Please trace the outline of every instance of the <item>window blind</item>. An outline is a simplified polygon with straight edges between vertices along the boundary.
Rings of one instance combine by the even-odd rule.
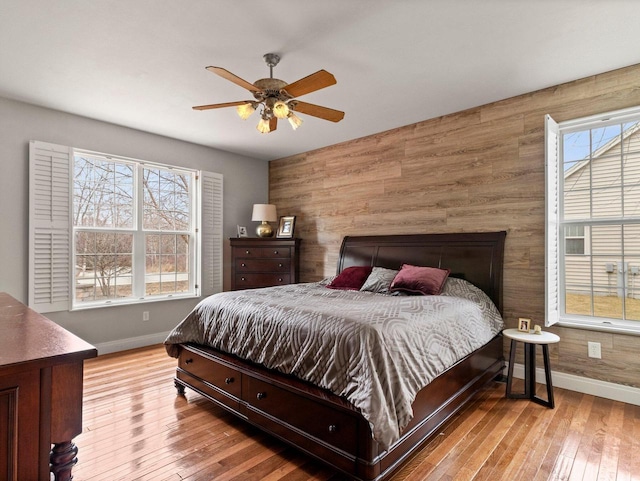
[[[201,189],[200,211],[201,241],[201,269],[200,273],[201,295],[206,296],[223,291],[223,241],[222,237],[223,227],[223,211],[222,207],[223,193],[223,175],[207,172],[202,172],[200,181]]]
[[[546,186],[545,204],[547,230],[546,234],[545,249],[546,254],[545,263],[545,325],[549,326],[559,322],[559,225],[558,221],[559,205],[558,187],[559,177],[559,125],[547,114],[545,120],[545,164]]]
[[[29,237],[30,242],[29,271],[29,306],[38,312],[51,312],[69,309],[71,287],[70,244],[70,163],[71,151],[70,147],[35,141],[29,143]]]

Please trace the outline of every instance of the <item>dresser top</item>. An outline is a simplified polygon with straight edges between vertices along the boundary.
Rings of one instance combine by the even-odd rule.
[[[87,342],[63,328],[49,319],[31,309],[6,293],[0,293],[0,366],[4,367],[12,365],[37,364],[49,365],[94,357],[98,354],[96,348]]]

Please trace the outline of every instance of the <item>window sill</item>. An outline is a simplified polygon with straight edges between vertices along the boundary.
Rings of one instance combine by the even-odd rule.
[[[628,335],[640,336],[640,321],[637,321],[637,326],[630,325],[627,323],[632,322],[636,323],[636,321],[628,321],[626,322],[618,320],[613,320],[589,321],[569,319],[562,319],[555,325],[561,327],[579,329],[596,331]]]
[[[101,308],[123,306],[128,306],[175,300],[182,300],[200,298],[200,294],[190,293],[188,294],[180,294],[161,296],[155,296],[146,298],[136,299],[102,301],[83,304],[75,305],[70,308],[70,311],[78,311]]]

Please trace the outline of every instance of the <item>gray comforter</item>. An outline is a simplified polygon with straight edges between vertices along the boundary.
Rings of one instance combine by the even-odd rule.
[[[496,308],[484,293],[467,282],[449,278],[441,296],[396,296],[357,291],[330,290],[321,282],[221,293],[206,298],[171,332],[165,342],[168,353],[176,358],[178,350],[174,344],[190,342],[207,345],[311,382],[349,400],[370,423],[375,440],[385,449],[398,439],[401,431],[413,417],[411,405],[418,391],[458,360],[485,344],[502,330],[503,322]]]

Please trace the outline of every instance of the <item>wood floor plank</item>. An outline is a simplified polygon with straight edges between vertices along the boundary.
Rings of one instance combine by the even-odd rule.
[[[625,453],[633,453],[626,457],[622,462],[623,463],[629,462],[631,466],[630,470],[633,481],[640,481],[640,457],[638,449],[638,440],[640,440],[640,406],[631,406],[627,405],[625,408],[625,423],[632,418],[626,416],[627,412],[634,411],[633,424],[624,425],[625,430],[633,431],[632,437],[629,441],[627,437],[627,444],[625,447]]]
[[[482,481],[483,480],[491,481],[497,477],[496,471],[498,473],[503,471],[509,458],[509,446],[515,447],[518,444],[513,440],[518,438],[518,432],[524,433],[521,424],[523,419],[527,419],[531,413],[526,412],[526,405],[522,403],[515,403],[503,398],[505,409],[505,416],[512,420],[502,438],[496,441],[492,448],[492,453],[483,464],[475,475],[474,480]]]
[[[529,459],[527,463],[520,467],[517,475],[519,479],[534,480],[541,469],[543,465],[556,434],[560,430],[566,430],[567,426],[566,420],[570,412],[571,407],[569,403],[559,403],[556,409],[544,411],[544,415],[549,418],[549,422],[544,430],[535,441],[529,453]]]
[[[594,402],[587,422],[589,429],[584,432],[577,450],[571,472],[569,478],[570,481],[597,479],[597,473],[599,468],[600,459],[598,456],[601,452],[602,421],[607,414],[611,406],[611,402],[602,398],[594,398]],[[596,473],[595,478],[593,475],[594,471]]]
[[[422,453],[418,455],[420,463],[409,475],[403,475],[402,470],[399,474],[401,478],[409,481],[425,479],[429,477],[435,479],[443,474],[451,460],[448,456],[458,445],[466,439],[477,424],[484,418],[487,408],[489,409],[498,402],[498,398],[485,391],[473,401],[471,406],[455,417],[445,428],[440,435],[436,437]],[[481,409],[481,405],[486,407]],[[440,471],[439,475],[436,470]]]
[[[533,411],[532,415],[524,426],[525,430],[522,439],[517,448],[500,473],[497,473],[496,480],[510,481],[520,479],[521,471],[525,469],[529,463],[537,463],[536,459],[532,458],[531,454],[535,445],[536,445],[541,434],[547,427],[550,421],[549,417],[544,414],[537,406],[532,406],[527,408]]]
[[[502,429],[507,429],[509,424],[513,422],[516,416],[505,416],[506,406],[501,399],[496,403],[490,406],[482,405],[478,411],[485,412],[483,419],[475,425],[473,430],[466,436],[463,442],[457,444],[456,448],[450,451],[447,457],[449,461],[444,477],[456,477],[466,479],[472,479],[475,474],[483,465],[493,448],[490,444],[494,442],[494,446],[503,435]],[[433,474],[437,480],[437,468]]]
[[[624,406],[619,403],[612,403],[612,407],[608,419],[606,420],[601,457],[597,479],[604,481],[615,481],[617,477],[618,465],[622,433],[621,433],[624,416]]]
[[[571,417],[575,406],[579,404],[584,395],[572,391],[560,390],[557,396],[558,408],[562,413],[557,420],[555,432],[549,442],[545,456],[535,476],[534,481],[543,481],[549,479],[561,479],[553,475],[557,465],[560,469],[560,463],[564,461],[560,453],[571,426]]]
[[[177,395],[173,382],[177,361],[166,354],[163,346],[153,346],[99,357],[85,362],[83,432],[74,439],[79,449],[79,461],[74,470],[74,481],[83,481],[344,481],[345,476],[322,463],[249,425],[189,389],[184,397]],[[438,434],[395,473],[389,481],[464,481],[596,480],[640,481],[640,417],[640,407],[555,388],[556,409],[551,410],[525,400],[505,399],[503,383],[493,382],[445,424]]]
[[[575,403],[577,406],[571,420],[569,430],[562,444],[558,457],[551,474],[551,479],[561,479],[566,480],[570,477],[579,447],[586,430],[588,429],[587,424],[594,400],[594,396],[581,396],[579,404]],[[577,470],[581,469],[578,465]]]
[[[126,441],[122,447],[135,459],[135,472],[141,474],[149,470],[154,470],[165,464],[175,464],[182,458],[188,455],[199,446],[207,446],[223,435],[230,436],[235,433],[216,418],[212,419],[210,413],[204,412],[204,415],[184,424],[183,429],[193,430],[193,434],[189,440],[189,444],[196,447],[192,448],[184,445],[185,440],[177,436],[172,436],[172,430],[160,431],[156,433],[147,434],[144,438]],[[93,473],[96,480],[102,477],[106,479],[118,473],[127,474],[128,467],[123,467],[120,460],[109,455],[109,450],[101,450],[102,454],[95,457],[93,465],[88,465],[87,469],[101,470],[102,476]],[[245,437],[245,433],[237,431],[239,441]],[[221,438],[226,442],[230,442],[229,438]]]

